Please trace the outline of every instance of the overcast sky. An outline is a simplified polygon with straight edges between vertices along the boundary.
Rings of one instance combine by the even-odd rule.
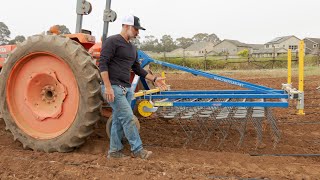
[[[278,36],[295,35],[299,38],[310,37],[316,37],[320,38],[320,14],[319,10],[320,4],[320,0],[214,0],[112,0],[111,8],[118,13],[118,20],[110,25],[109,35],[119,33],[121,26],[121,17],[128,13],[132,13],[140,18],[142,24],[148,31],[140,31],[140,36],[150,35],[154,35],[158,38],[165,34],[170,34],[173,38],[183,37],[191,37],[197,33],[215,33],[221,39],[233,39],[248,43],[265,43]],[[76,0],[0,0],[0,22],[4,22],[8,26],[11,31],[11,38],[17,35],[22,35],[27,36],[39,33],[48,30],[52,25],[59,24],[67,25],[71,32],[75,32],[76,14]],[[84,18],[83,28],[91,30],[96,37],[101,37],[103,25],[103,12],[105,5],[105,0],[89,0],[93,7],[92,13]]]

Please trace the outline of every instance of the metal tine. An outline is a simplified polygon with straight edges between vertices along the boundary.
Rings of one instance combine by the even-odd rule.
[[[187,137],[187,139],[184,144],[183,147],[184,147],[191,141],[192,137],[192,132],[191,134],[190,129],[187,128],[189,127],[184,126],[182,122],[182,120],[184,120],[188,118],[191,118],[191,116],[180,116],[182,117],[178,118],[178,121],[180,125],[185,133]]]
[[[222,122],[222,126],[220,126],[222,131],[223,136],[218,146],[219,147],[221,146],[227,137],[228,135],[228,133],[231,127],[232,123],[231,124],[229,119],[228,121],[229,113],[227,115],[227,112],[229,112],[229,108],[228,107],[224,107],[223,109],[222,107],[222,115],[219,116],[220,112],[216,117],[216,121],[221,124]]]
[[[216,127],[220,133],[221,133],[224,138],[225,134],[221,126],[220,122],[221,121],[217,119],[216,115],[220,113],[221,112],[223,108],[219,107],[213,107],[212,112],[214,113],[207,113],[205,114],[210,114],[212,121],[213,128],[212,131],[213,132],[215,128]],[[221,99],[217,99],[217,101],[222,101]],[[229,99],[226,99],[225,102],[229,101]]]
[[[203,143],[207,143],[207,142],[210,138],[215,130],[216,129],[217,129],[221,132],[219,125],[217,125],[217,121],[215,119],[215,115],[214,117],[215,112],[219,111],[219,108],[215,107],[210,107],[211,113],[200,114],[200,115],[205,116],[209,116],[206,121],[207,126],[206,127],[208,132],[207,137]]]
[[[234,113],[233,118],[235,122],[235,124],[241,124],[236,127],[240,135],[240,138],[237,146],[240,147],[243,143],[243,142],[245,135],[246,127],[247,125],[248,113],[250,110],[249,108],[245,107],[240,107],[236,109]],[[242,102],[245,102],[246,100],[247,99],[243,99]]]
[[[272,129],[270,130],[272,131],[275,142],[274,143],[274,148],[275,148],[281,137],[281,134],[277,126],[276,120],[273,115],[272,110],[270,108],[266,108],[267,119],[269,123],[270,124]]]
[[[176,115],[180,113],[181,109],[181,107],[162,107],[166,109],[165,110],[164,112],[161,112],[161,116],[167,119],[171,119],[175,117]],[[177,99],[172,102],[178,102],[182,100],[181,98],[179,99]]]
[[[202,142],[201,142],[199,146],[200,148],[203,143],[204,143],[207,138],[209,134],[209,132],[208,127],[204,124],[207,123],[208,119],[211,116],[207,114],[206,115],[204,114],[198,113],[206,109],[206,107],[200,107],[195,110],[195,120],[197,121],[198,127],[202,134],[203,138]],[[214,100],[213,99],[206,99],[206,102],[210,102]]]
[[[255,127],[257,133],[257,137],[256,150],[262,142],[263,132],[262,122],[265,117],[265,112],[264,110],[260,112],[255,112],[255,110],[253,110],[252,121]]]
[[[187,112],[189,112],[191,111],[189,110],[193,108],[185,108],[181,111],[180,110],[178,121],[180,125],[183,129],[186,135],[187,135],[187,139],[183,146],[184,147],[191,141],[195,132],[193,128],[192,127],[192,115],[186,115]],[[194,101],[197,99],[193,99],[190,101]]]
[[[262,122],[265,117],[265,111],[264,107],[253,107],[252,110],[252,114],[250,115],[250,119],[256,131],[257,135],[257,141],[255,150],[256,149],[257,149],[261,143],[262,142],[263,130],[262,126]],[[264,102],[264,99],[260,99],[259,102]]]
[[[187,116],[191,116],[195,114],[193,111],[185,111],[183,115]],[[197,98],[193,99],[188,102],[194,102],[198,100]],[[188,110],[193,108],[186,108]]]
[[[230,113],[232,110],[232,108],[228,107],[219,108],[222,110],[218,113],[217,112],[217,116],[216,116],[214,121],[216,121],[216,125],[218,125],[219,129],[223,136],[218,146],[218,149],[221,146],[227,137],[232,124],[228,118],[230,118]],[[229,98],[224,101],[226,102],[232,100]],[[222,127],[221,125],[222,122]],[[226,126],[228,127],[225,127]]]
[[[241,122],[240,120],[241,127],[239,131],[240,135],[240,139],[238,143],[238,147],[241,147],[243,143],[245,136],[247,125],[249,115],[250,117],[251,112],[249,108],[246,108],[247,114],[246,112],[246,117],[244,118],[242,118]]]

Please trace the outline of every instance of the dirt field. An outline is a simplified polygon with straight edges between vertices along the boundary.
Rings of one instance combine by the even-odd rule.
[[[320,150],[320,92],[316,90],[320,83],[320,76],[307,76],[305,92],[306,103],[305,116],[297,116],[294,103],[289,109],[274,109],[283,138],[274,150],[272,141],[269,137],[267,129],[263,145],[256,150],[253,145],[255,144],[255,134],[249,131],[241,148],[235,146],[239,137],[235,132],[231,134],[221,148],[216,147],[218,142],[214,137],[205,144],[199,147],[200,140],[196,139],[183,149],[182,145],[185,141],[183,131],[172,123],[157,119],[141,119],[141,136],[146,148],[155,152],[150,160],[131,159],[127,160],[106,160],[106,154],[108,143],[102,124],[97,128],[95,132],[82,147],[71,153],[53,153],[49,154],[28,150],[24,150],[19,142],[14,142],[11,134],[5,130],[4,122],[0,120],[0,179],[320,179],[320,157],[280,156],[251,156],[255,154],[317,154]],[[172,89],[233,89],[233,87],[200,77],[195,77],[189,74],[167,74],[167,83],[171,85]],[[281,88],[281,83],[286,81],[286,78],[274,78],[266,74],[250,77],[232,72],[224,75],[276,88]],[[129,147],[126,145],[127,152]]]

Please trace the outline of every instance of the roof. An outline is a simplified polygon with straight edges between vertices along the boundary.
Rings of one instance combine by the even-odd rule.
[[[264,44],[246,44],[255,50],[258,50],[264,48]]]
[[[270,48],[268,49],[261,49],[253,51],[253,54],[270,54],[274,53],[274,49]],[[288,51],[284,48],[275,48],[275,52],[277,53],[283,51],[281,52],[286,52]]]
[[[197,42],[199,43],[195,43],[190,46],[184,50],[187,51],[197,51],[204,50],[206,47],[211,46],[212,46],[213,48],[214,44],[210,42]]]
[[[235,40],[226,39],[222,41],[226,41],[229,42],[237,46],[238,47],[250,47],[248,44],[240,42],[241,41],[236,40]]]
[[[178,48],[174,50],[169,53],[175,53],[180,52],[184,50],[183,48]]]
[[[320,44],[320,38],[304,38],[307,39],[317,44]]]
[[[275,38],[269,42],[265,44],[278,44],[283,42],[293,37],[298,38],[296,39],[300,39],[293,35],[289,36],[284,36]]]

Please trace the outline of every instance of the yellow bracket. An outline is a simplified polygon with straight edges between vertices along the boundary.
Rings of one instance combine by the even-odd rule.
[[[143,117],[148,117],[152,115],[152,112],[146,112],[144,111],[144,107],[151,108],[153,108],[153,106],[149,101],[145,100],[141,101],[138,103],[138,110],[139,114]]]
[[[134,94],[134,96],[135,98],[145,96],[143,95],[147,95],[160,92],[160,89],[158,88],[154,89],[148,90],[142,90]]]
[[[161,78],[165,78],[165,72],[162,72],[161,76],[163,77]],[[165,83],[165,79],[163,82]]]

